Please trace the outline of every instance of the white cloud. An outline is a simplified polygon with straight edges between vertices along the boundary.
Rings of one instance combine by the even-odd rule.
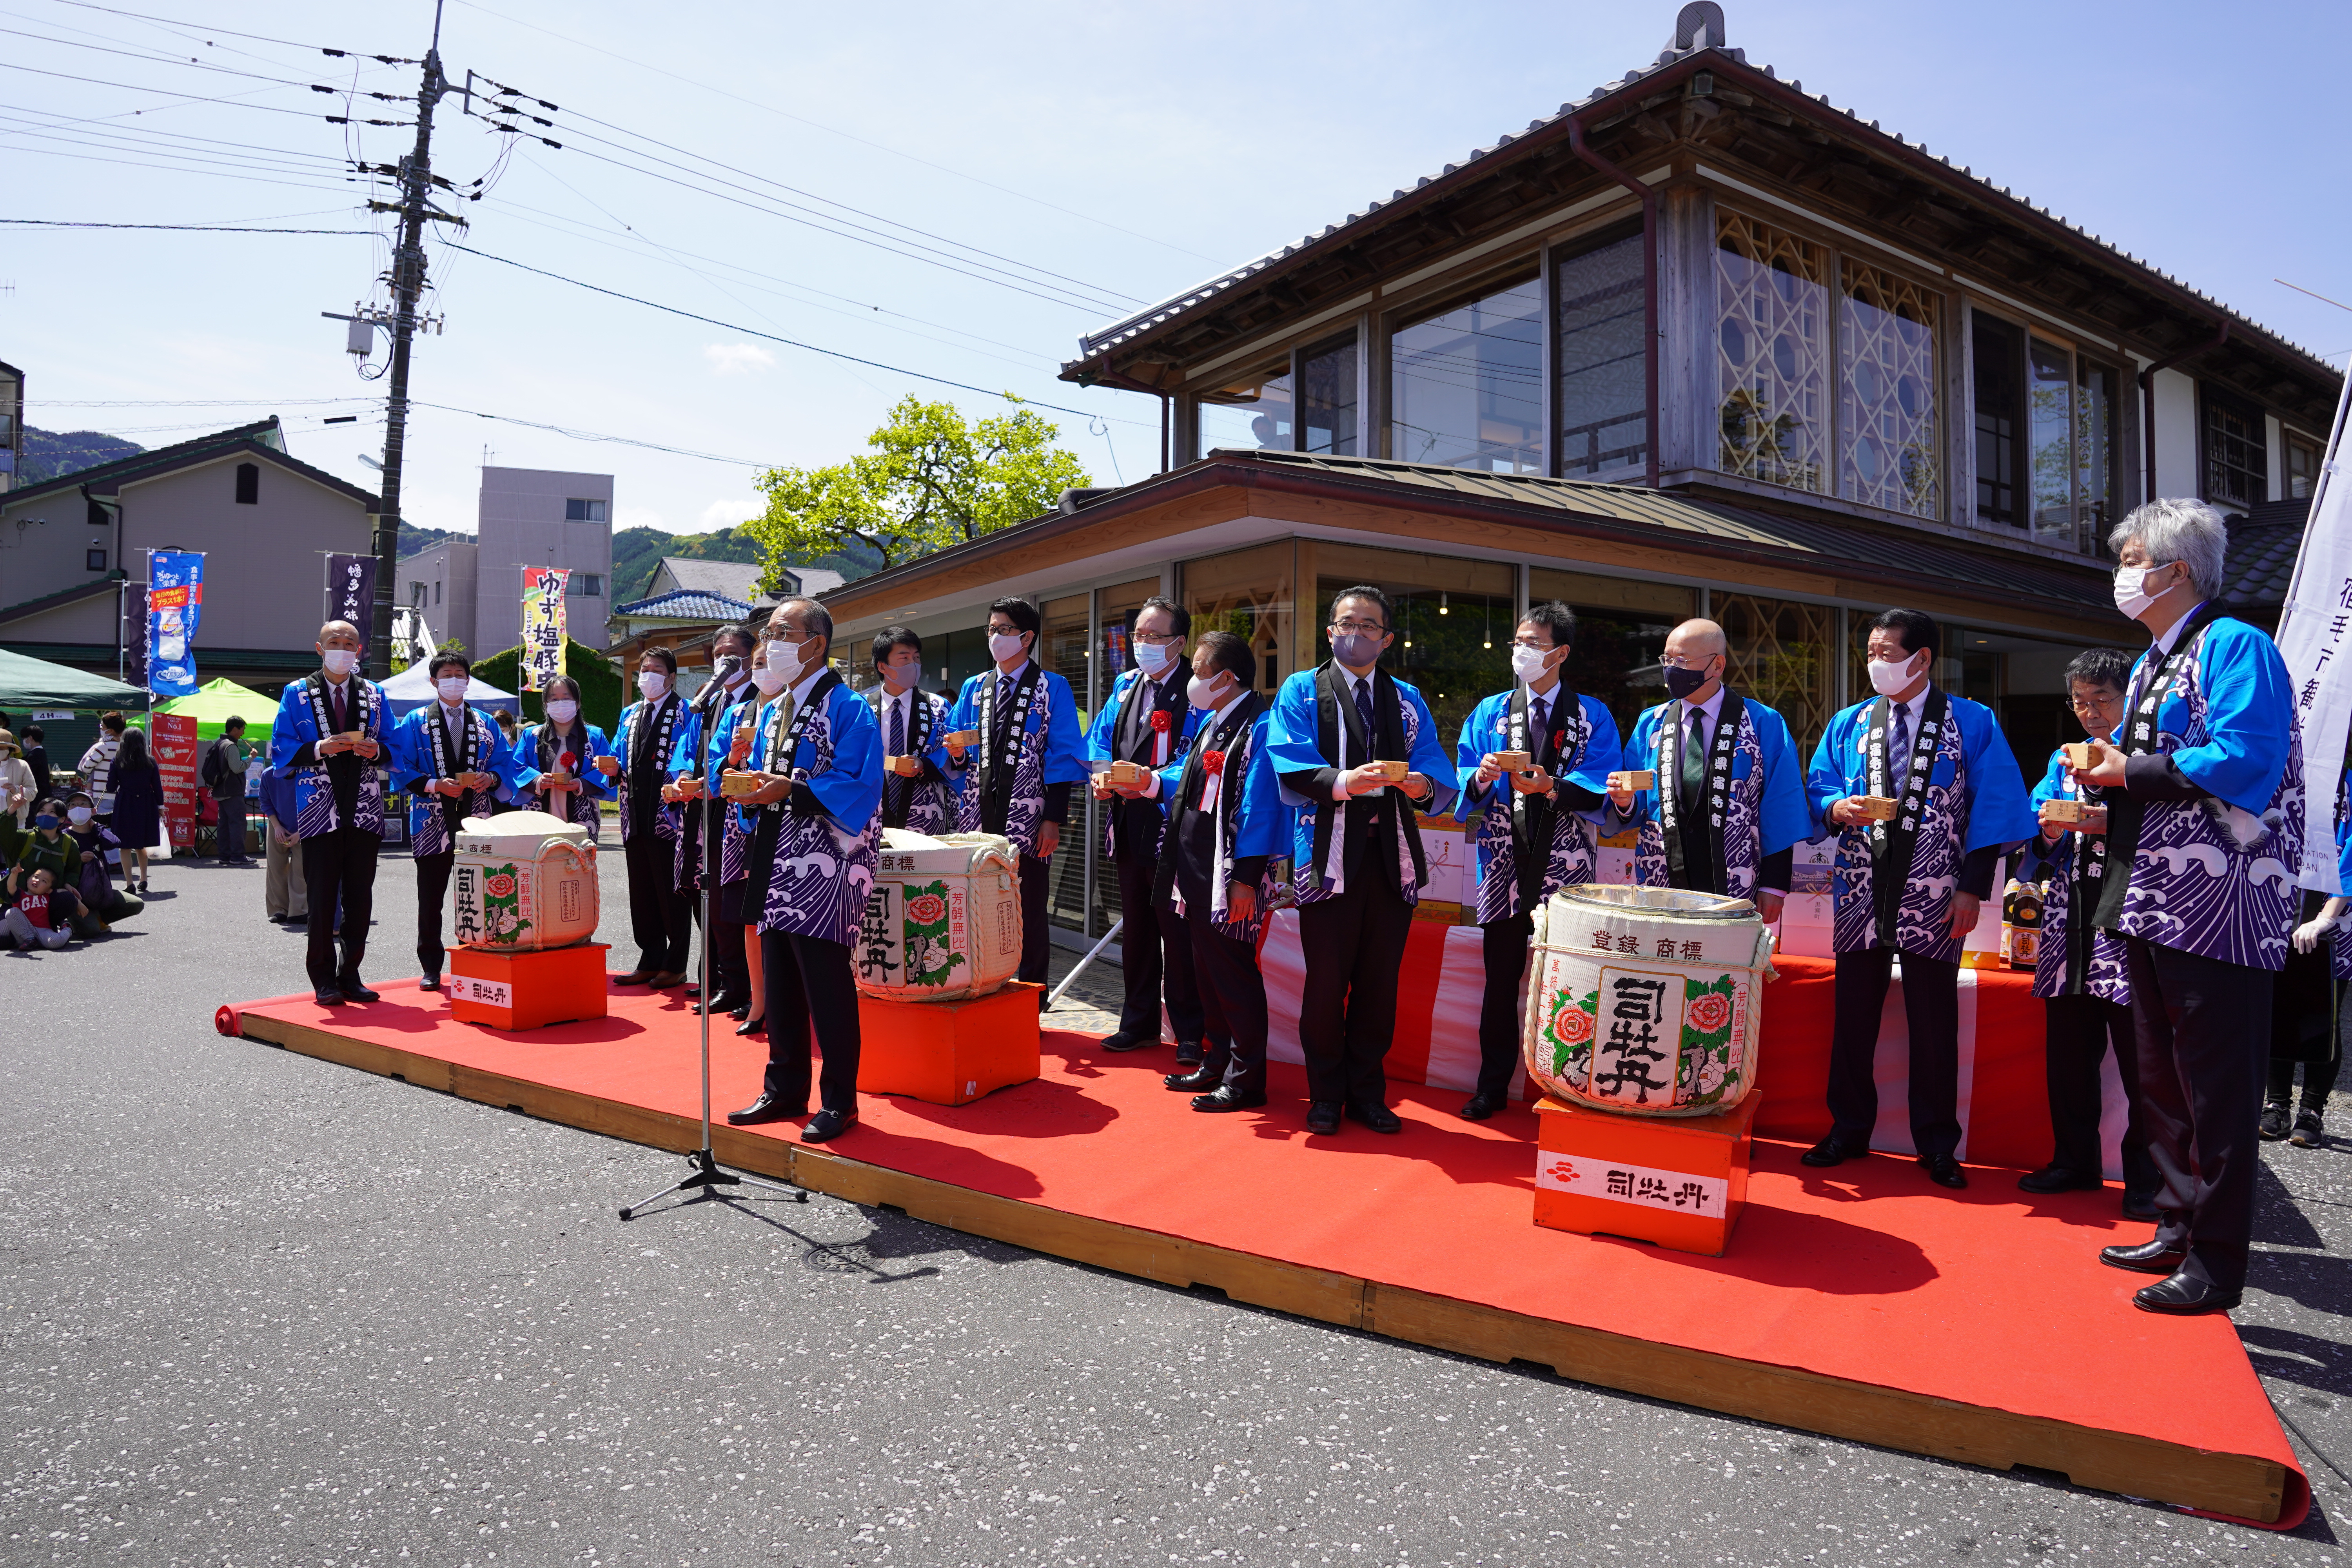
[[[650,527],[664,531],[677,531],[668,522],[664,513],[649,508],[621,505],[616,508],[614,521],[615,530],[639,526]]]
[[[704,356],[715,373],[723,375],[741,374],[772,368],[776,362],[772,353],[756,344],[738,342],[730,344],[709,344],[704,349]]]
[[[712,531],[739,525],[748,520],[764,515],[766,509],[765,500],[756,498],[744,499],[723,499],[712,501],[700,512],[698,531]]]

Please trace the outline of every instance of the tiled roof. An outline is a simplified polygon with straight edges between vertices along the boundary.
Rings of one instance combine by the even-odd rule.
[[[663,557],[660,565],[681,590],[716,594],[748,604],[763,568],[759,564],[683,557]]]
[[[2276,610],[2283,606],[2291,585],[2310,506],[2308,498],[2263,502],[2252,508],[2246,517],[2231,521],[2222,602],[2235,610]]]
[[[334,475],[297,459],[284,450],[278,419],[275,415],[266,419],[133,455],[7,491],[4,501],[9,508],[43,493],[85,488],[98,494],[119,494],[121,487],[172,469],[215,459],[224,450],[246,446],[275,463],[360,502],[373,511],[380,506],[380,498]]]
[[[1633,89],[1662,71],[1703,55],[1713,55],[1729,64],[1747,68],[1746,51],[1711,44],[1705,47],[1667,47],[1652,63],[1597,87],[1581,99],[1561,104],[1555,113],[1532,120],[1522,132],[1505,133],[1490,145],[1474,149],[1440,171],[1347,216],[1344,219],[1123,319],[1079,335],[1081,362],[1097,356],[1179,315],[1184,314],[1294,255],[1341,235],[1410,195],[1457,175],[1474,179],[1483,173],[1476,165],[1530,136]],[[2002,202],[2060,226],[2118,260],[2190,294],[2224,316],[2308,357],[2334,375],[2334,368],[2307,349],[2284,339],[2191,286],[2012,191],[1928,151],[1926,145],[1884,131],[1875,118],[1866,122],[1868,133],[1940,164],[1952,174],[1979,187],[1979,195],[1996,205]],[[1804,94],[1801,81],[1791,79],[1787,89],[1854,121],[1858,135],[1864,123],[1854,109],[1838,110],[1826,95]],[[1779,80],[1772,66],[1759,68],[1764,79]]]
[[[679,590],[616,606],[613,612],[615,616],[693,621],[726,622],[744,619],[750,615],[753,605],[747,600],[691,590]]]

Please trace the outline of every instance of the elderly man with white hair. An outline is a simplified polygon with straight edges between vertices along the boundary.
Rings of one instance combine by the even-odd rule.
[[[2222,517],[2200,500],[2161,499],[2135,509],[2112,532],[2117,607],[2149,629],[2155,643],[2134,666],[2116,742],[2088,742],[2090,763],[2073,771],[2108,805],[2102,889],[2092,919],[2123,939],[2148,1148],[2162,1183],[2155,1238],[2142,1246],[2105,1247],[2103,1262],[2166,1278],[2136,1292],[2135,1304],[2150,1311],[2182,1314],[2224,1311],[2238,1306],[2246,1272],[2252,1217],[2262,1083],[2269,1042],[2273,973],[2283,966],[2299,900],[2294,877],[2302,851],[2302,756],[2290,678],[2270,637],[2221,613],[2217,603],[2229,540]]]
[[[373,1003],[379,996],[360,976],[372,915],[372,896],[384,821],[384,781],[376,765],[388,749],[390,713],[382,688],[357,673],[364,644],[355,626],[339,619],[321,626],[316,643],[321,668],[286,687],[271,730],[270,767],[295,782],[295,820],[310,919],[306,963],[318,1004]],[[338,913],[342,949],[336,947]]]

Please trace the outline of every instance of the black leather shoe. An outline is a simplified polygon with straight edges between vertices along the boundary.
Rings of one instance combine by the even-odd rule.
[[[1216,1089],[1223,1082],[1223,1073],[1210,1073],[1203,1068],[1186,1073],[1173,1073],[1163,1076],[1163,1086],[1171,1091],[1199,1094]]]
[[[721,994],[706,1005],[697,1003],[689,1011],[698,1014],[729,1014],[746,1005],[744,998]]]
[[[338,981],[338,988],[346,1000],[362,1004],[373,1004],[380,999],[379,994],[365,986],[356,976]]]
[[[740,1025],[734,1031],[737,1036],[747,1037],[764,1036],[767,1028],[765,1017],[756,1019],[748,1019]]]
[[[1235,1093],[1229,1086],[1222,1086],[1211,1092],[1194,1096],[1189,1103],[1193,1110],[1203,1112],[1226,1112],[1262,1108],[1266,1102],[1265,1095],[1245,1096]]]
[[[1335,1101],[1312,1101],[1308,1109],[1306,1119],[1306,1128],[1310,1134],[1330,1135],[1339,1132],[1340,1119],[1340,1104]]]
[[[1360,1105],[1350,1102],[1344,1106],[1345,1115],[1375,1132],[1393,1134],[1402,1131],[1402,1120],[1384,1104]]]
[[[1119,1053],[1149,1048],[1160,1043],[1156,1036],[1148,1037],[1139,1033],[1133,1033],[1121,1029],[1104,1038],[1102,1047],[1108,1052]]]
[[[818,1111],[803,1129],[802,1142],[811,1143],[824,1142],[837,1137],[856,1122],[856,1115],[825,1109]]]
[[[340,990],[332,987],[317,987],[314,992],[314,1000],[317,1005],[329,1007],[336,1007],[344,1005],[345,998]]]
[[[1861,1157],[1858,1153],[1846,1150],[1832,1137],[1822,1141],[1800,1157],[1801,1165],[1817,1168],[1826,1168],[1837,1166],[1848,1159]]]
[[[806,1106],[788,1106],[772,1095],[764,1093],[751,1105],[728,1113],[725,1120],[730,1126],[752,1126],[795,1119],[806,1114]]]
[[[2100,1261],[2109,1266],[2137,1272],[2171,1276],[2186,1259],[2185,1249],[2168,1247],[2160,1241],[2152,1240],[2137,1246],[2109,1246],[2100,1249]]]
[[[2222,1291],[2211,1284],[2178,1271],[2164,1279],[2134,1292],[2134,1304],[2141,1310],[2168,1315],[2196,1315],[2232,1310],[2241,1304],[2241,1291]]]
[[[701,990],[699,983],[689,981],[683,986],[683,994],[689,1001],[699,997]]]
[[[2153,1223],[2161,1217],[2153,1196],[2141,1196],[2126,1194],[2121,1202],[2121,1212],[2125,1218]]]
[[[1506,1101],[1480,1093],[1476,1093],[1463,1105],[1458,1113],[1462,1119],[1473,1121],[1482,1121],[1492,1117],[1504,1108]]]
[[[419,982],[419,989],[427,992],[438,991],[441,987],[440,976],[436,973],[427,973],[421,976]]]
[[[1916,1163],[1933,1183],[1946,1188],[1957,1190],[1965,1189],[1969,1184],[1968,1178],[1955,1157],[1949,1155],[1920,1156]]]
[[[2020,1178],[2017,1184],[2021,1191],[2036,1194],[2049,1194],[2075,1190],[2093,1190],[2104,1185],[2103,1178],[2096,1173],[2077,1172],[2053,1163]]]

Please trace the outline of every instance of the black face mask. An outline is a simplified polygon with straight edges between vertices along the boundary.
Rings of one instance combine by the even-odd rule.
[[[1711,678],[1701,668],[1668,667],[1664,671],[1667,689],[1671,697],[1679,700],[1687,698],[1706,684]]]

